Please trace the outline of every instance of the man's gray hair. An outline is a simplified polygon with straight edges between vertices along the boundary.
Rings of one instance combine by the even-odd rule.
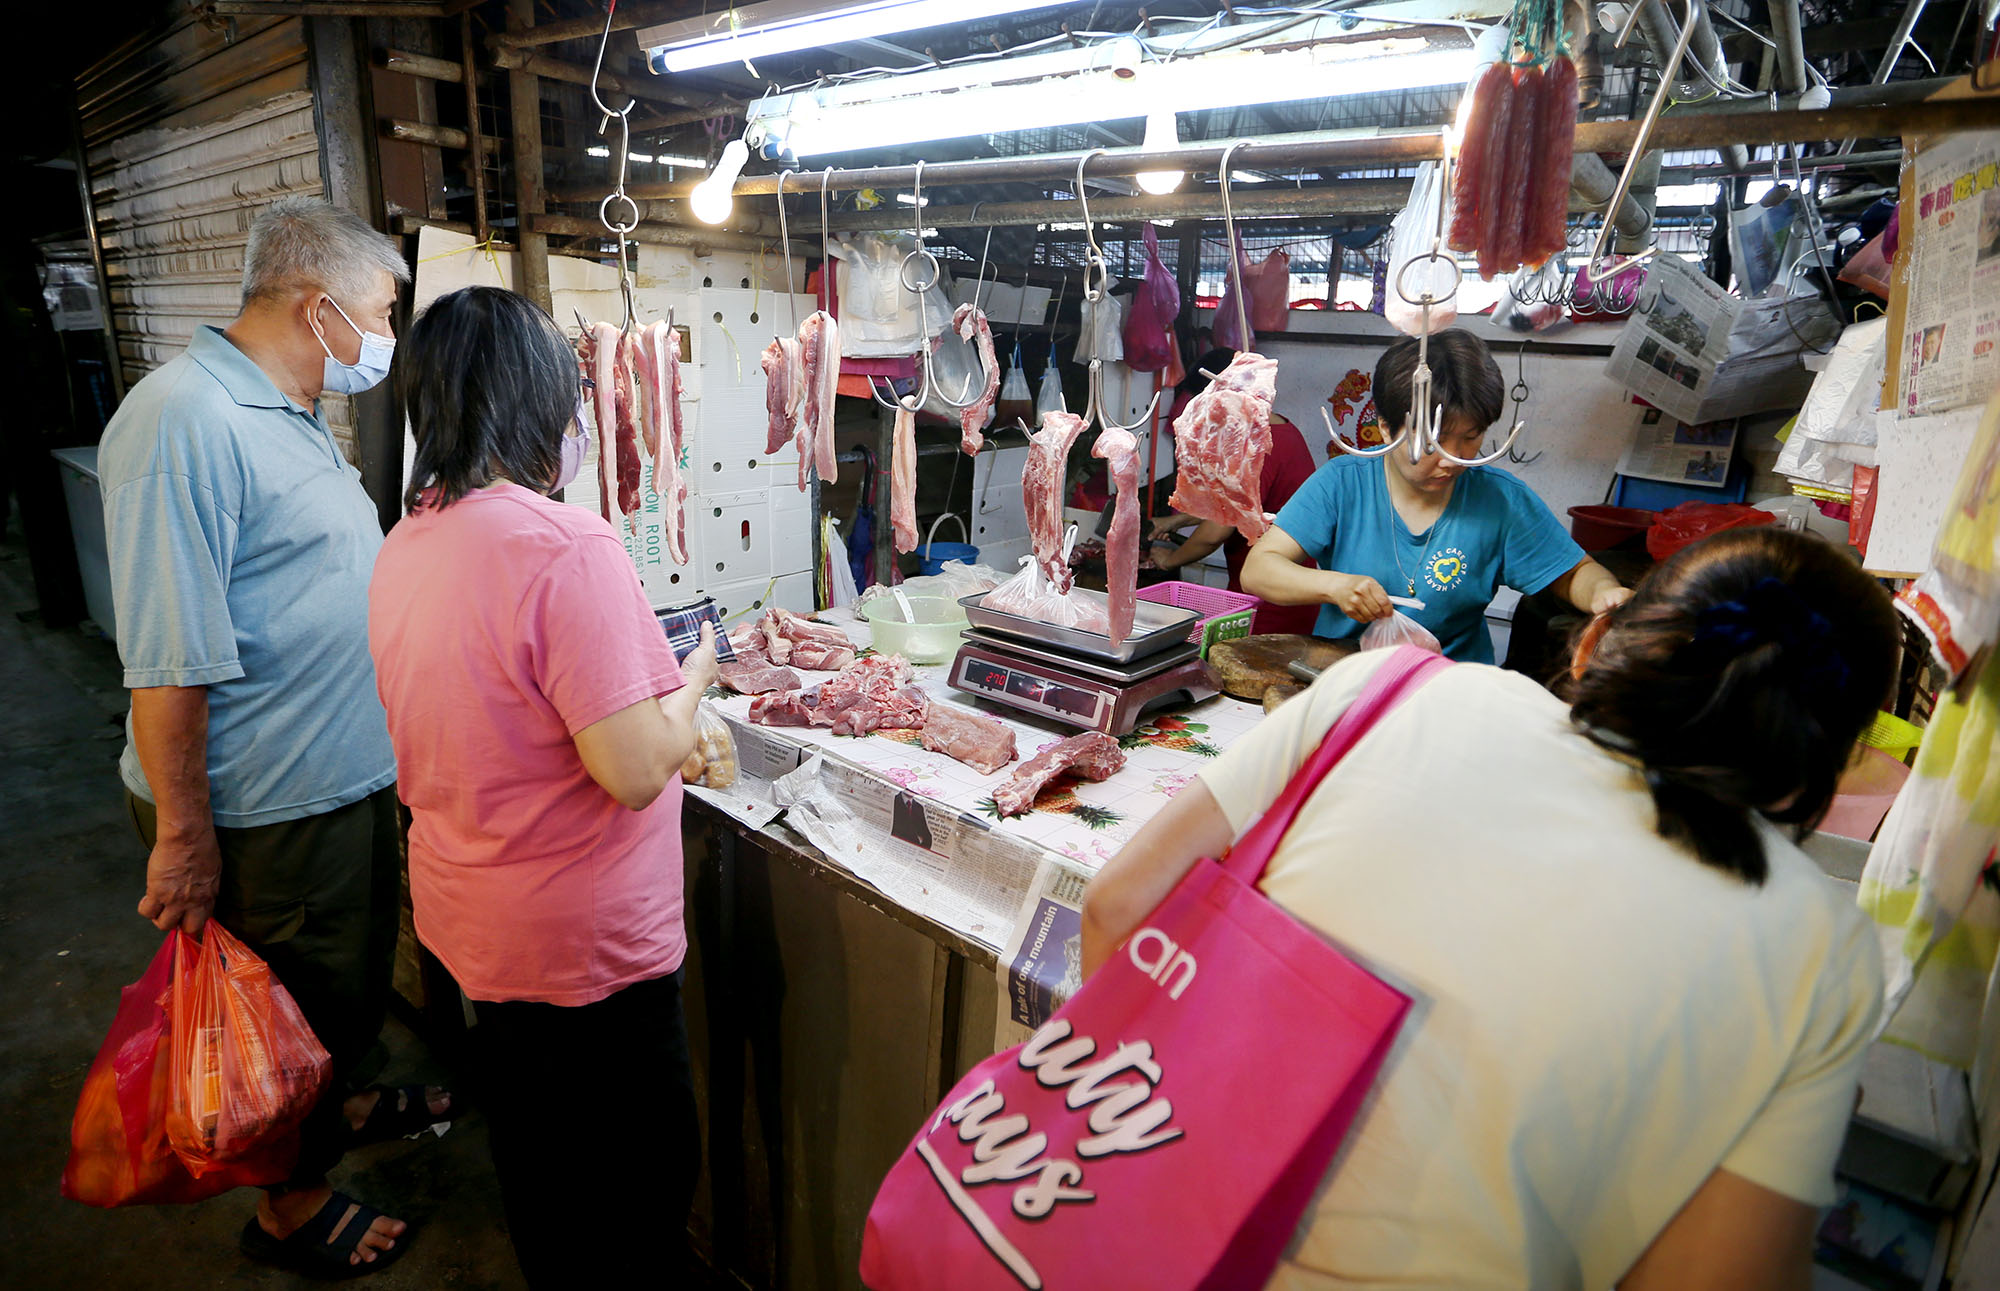
[[[351,309],[377,288],[377,272],[387,271],[399,282],[409,282],[411,274],[397,241],[369,226],[357,215],[316,198],[292,197],[276,201],[256,215],[249,230],[242,283],[242,303],[277,299],[297,290],[325,291]]]

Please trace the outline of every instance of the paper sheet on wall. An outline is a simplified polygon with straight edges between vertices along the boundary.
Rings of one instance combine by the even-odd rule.
[[[1982,409],[1975,406],[1936,416],[1900,417],[1884,413],[1878,422],[1880,466],[1876,485],[1877,503],[1864,564],[1871,573],[1908,577],[1928,569],[1937,529],[1977,432]]]
[[[1902,408],[1906,414],[1941,412],[1985,401],[2000,380],[2000,131],[1950,136],[1922,149],[1913,161],[1915,208],[1903,207],[1902,246],[1907,249],[1907,300],[1900,360]]]

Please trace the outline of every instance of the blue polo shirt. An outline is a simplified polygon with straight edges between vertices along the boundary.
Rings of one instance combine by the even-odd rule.
[[[201,327],[186,352],[145,377],[128,394],[102,436],[99,458],[119,648],[127,687],[207,686],[209,709],[208,764],[212,810],[218,827],[245,828],[301,818],[345,806],[395,782],[394,761],[368,649],[368,585],[382,537],[375,508],[320,415],[300,410],[217,328]],[[121,775],[134,794],[153,800],[129,738]]]
[[[1493,663],[1495,657],[1483,614],[1501,584],[1531,595],[1544,589],[1581,563],[1586,556],[1535,493],[1512,474],[1494,467],[1470,468],[1457,479],[1449,506],[1428,536],[1412,534],[1394,509],[1381,460],[1344,455],[1323,465],[1278,513],[1276,523],[1322,569],[1375,578],[1392,597],[1410,595],[1425,602],[1425,610],[1399,609],[1436,635],[1446,655],[1459,661]],[[1322,606],[1314,634],[1331,639],[1355,638],[1364,628],[1331,605]]]

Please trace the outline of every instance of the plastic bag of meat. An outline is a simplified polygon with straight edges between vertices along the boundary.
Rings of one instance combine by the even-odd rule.
[[[1148,222],[1144,227],[1145,249],[1144,276],[1124,325],[1123,338],[1126,364],[1136,372],[1159,372],[1167,367],[1174,354],[1173,328],[1180,309],[1180,289],[1160,256],[1155,228]],[[1059,387],[1056,410],[1061,410]]]
[[[1433,296],[1427,330],[1433,335],[1454,325],[1457,317],[1456,290],[1458,275],[1448,254],[1436,260],[1422,261],[1437,245],[1441,207],[1445,200],[1437,162],[1425,162],[1419,166],[1408,204],[1392,223],[1383,316],[1398,330],[1415,337],[1427,331],[1419,302],[1427,291]]]
[[[695,744],[682,769],[683,783],[722,790],[732,786],[737,777],[738,761],[736,746],[728,725],[706,701],[698,706],[694,722]]]
[[[988,593],[982,604],[985,608],[1053,625],[1108,635],[1111,627],[1108,610],[1097,594],[1078,589],[1062,593],[1049,582],[1032,556],[1025,556],[1019,573]]]
[[[1442,654],[1441,645],[1435,636],[1415,620],[1398,611],[1393,611],[1389,617],[1377,620],[1366,627],[1361,635],[1358,648],[1363,651],[1394,648],[1404,645],[1411,645],[1432,653]]]

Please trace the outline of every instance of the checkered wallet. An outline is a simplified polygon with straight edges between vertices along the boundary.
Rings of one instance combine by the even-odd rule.
[[[682,662],[700,643],[700,627],[704,621],[714,626],[717,657],[719,661],[729,661],[735,657],[721,623],[718,609],[712,597],[705,597],[686,605],[658,612],[657,616],[677,660]]]

